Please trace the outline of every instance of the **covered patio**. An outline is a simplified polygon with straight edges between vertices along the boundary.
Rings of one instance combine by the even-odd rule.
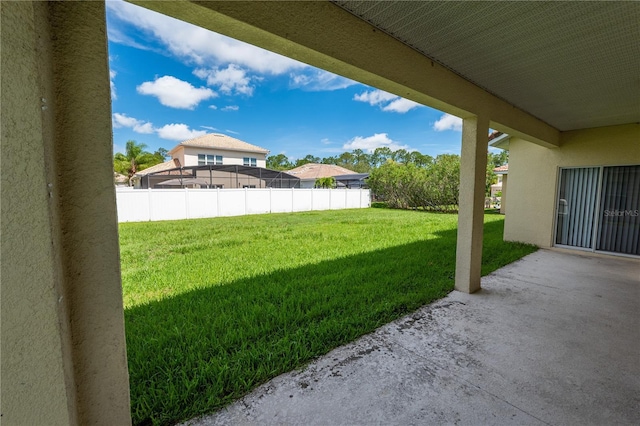
[[[483,278],[481,291],[473,295],[457,292],[330,353],[301,370],[282,375],[256,389],[253,393],[215,414],[188,422],[192,425],[261,424],[370,424],[553,425],[639,424],[640,376],[638,328],[640,317],[638,310],[640,265],[633,259],[605,257],[548,250],[540,250]]]
[[[454,293],[441,302],[366,339],[389,338],[345,356],[336,351],[337,364],[317,364],[318,374],[328,376],[286,394],[278,415],[300,424],[293,407],[309,407],[306,419],[333,423],[386,422],[504,423],[514,415],[514,423],[638,423],[638,292],[640,278],[638,259],[600,258],[544,251],[481,281],[483,219],[488,129],[510,134],[509,204],[506,212],[505,239],[553,247],[560,171],[573,168],[633,167],[635,180],[622,180],[612,217],[624,216],[622,236],[638,230],[638,199],[631,183],[640,179],[640,93],[639,2],[363,2],[349,1],[275,2],[179,1],[153,2],[135,0],[136,4],[347,77],[462,119],[460,194]],[[127,424],[131,422],[113,166],[113,149],[105,2],[21,2],[0,2],[2,34],[2,422],[8,424]],[[589,224],[598,224],[607,205],[595,205]],[[332,377],[350,374],[354,385],[334,383]],[[346,397],[358,392],[361,404],[347,408]],[[414,364],[399,362],[395,354],[404,353]],[[591,226],[579,236],[597,236]],[[421,415],[424,400],[432,402]],[[333,404],[330,411],[318,401]]]

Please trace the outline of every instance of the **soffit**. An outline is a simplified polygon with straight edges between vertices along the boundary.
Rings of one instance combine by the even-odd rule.
[[[334,3],[491,93],[562,131],[585,128],[640,122],[640,2],[474,2],[438,1],[407,2],[403,1],[334,1]]]

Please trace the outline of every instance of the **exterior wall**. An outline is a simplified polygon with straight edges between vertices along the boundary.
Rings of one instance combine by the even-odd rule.
[[[1,190],[2,236],[1,327],[2,423],[7,425],[74,424],[130,424],[129,395],[119,263],[118,234],[112,164],[111,117],[105,11],[103,2],[25,2],[1,2],[2,52]]]
[[[218,150],[209,148],[179,147],[173,157],[174,158],[178,158],[183,166],[198,166],[198,154],[222,155],[223,159],[223,165],[243,165],[243,157],[252,157],[257,159],[257,167],[261,167],[266,168],[266,155],[258,153],[250,153],[239,151]]]
[[[60,260],[52,243],[58,238],[52,225],[54,211],[49,198],[48,187],[53,175],[45,170],[51,135],[42,133],[45,126],[41,105],[42,86],[52,86],[51,75],[39,75],[37,62],[41,61],[42,67],[50,66],[50,46],[38,53],[36,28],[41,28],[48,39],[45,4],[22,2],[0,2],[1,18],[2,117],[1,124],[1,217],[0,226],[2,238],[1,253],[1,365],[2,388],[1,401],[3,424],[76,424],[70,349],[69,326],[64,307],[57,302],[63,295]]]
[[[626,165],[640,164],[640,125],[636,124],[623,125],[565,132],[561,136],[561,147],[552,149],[545,148],[517,138],[510,139],[509,156],[509,204],[505,222],[504,239],[510,241],[520,241],[535,244],[541,247],[551,247],[553,240],[558,171],[560,167],[587,166]]]

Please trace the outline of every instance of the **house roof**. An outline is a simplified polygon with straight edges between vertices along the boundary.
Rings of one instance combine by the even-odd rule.
[[[353,174],[341,175],[333,176],[337,179],[335,180],[340,180],[344,181],[349,180],[363,180],[369,177],[369,173],[355,173]]]
[[[181,146],[187,147],[210,148],[222,150],[227,150],[251,152],[264,154],[268,154],[269,150],[240,140],[223,134],[210,133],[202,136],[186,140],[180,143],[169,152],[170,154],[176,150]]]
[[[286,172],[301,179],[317,179],[327,177],[333,177],[342,175],[355,174],[354,171],[336,165],[326,164],[308,163],[290,170]]]
[[[168,170],[176,168],[181,166],[179,159],[174,159],[158,164],[137,172],[136,175],[140,176],[149,174]]]
[[[494,173],[499,174],[507,174],[508,172],[508,164],[507,164],[500,166],[493,169]]]
[[[115,172],[114,173],[114,178],[115,182],[120,183],[127,183],[129,180],[128,176]]]

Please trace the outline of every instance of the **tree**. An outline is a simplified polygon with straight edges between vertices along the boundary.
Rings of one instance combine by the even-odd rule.
[[[165,162],[169,157],[168,150],[167,150],[164,148],[161,147],[156,150],[153,155],[157,157],[160,161],[161,162]]]
[[[316,179],[315,184],[315,188],[329,188],[327,189],[335,188],[336,184],[335,178],[333,177],[322,177],[324,178],[320,178]]]
[[[401,163],[393,161],[388,161],[378,168],[372,171],[368,180],[368,184],[376,196],[384,200],[391,208],[414,209],[419,208],[438,211],[447,211],[456,210],[458,205],[460,166],[459,155],[440,155],[423,167],[413,163]]]
[[[281,153],[274,156],[268,156],[266,159],[266,167],[269,169],[281,171],[282,170],[289,170],[294,168],[294,164],[289,161],[288,157],[285,154]]]
[[[142,143],[138,143],[133,140],[129,140],[126,144],[125,153],[116,153],[114,156],[114,171],[128,176],[130,182],[132,177],[138,172],[152,166],[163,162],[165,158],[158,155],[160,148],[155,154],[145,151],[146,145]]]
[[[497,182],[497,176],[493,170],[495,168],[507,164],[508,160],[508,151],[502,150],[498,153],[494,153],[488,152],[487,157],[486,179],[485,184],[485,190],[486,196],[490,196],[491,190],[491,185]]]
[[[312,163],[319,163],[321,159],[310,154],[303,158],[296,160],[295,164],[295,168],[305,164]]]

